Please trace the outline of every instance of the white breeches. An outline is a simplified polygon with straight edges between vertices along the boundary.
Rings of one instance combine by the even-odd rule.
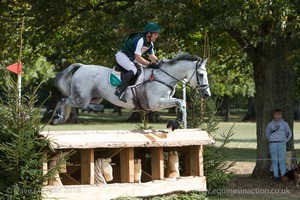
[[[127,57],[127,55],[122,52],[118,51],[115,55],[117,63],[122,66],[122,67],[128,71],[131,70],[133,71],[134,75],[137,73],[137,70],[134,63]]]

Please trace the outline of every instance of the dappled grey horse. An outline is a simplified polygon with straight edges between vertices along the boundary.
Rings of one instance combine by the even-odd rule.
[[[184,100],[173,97],[177,83],[186,80],[187,84],[194,88],[199,88],[201,98],[206,98],[210,96],[210,92],[205,64],[206,65],[207,59],[203,60],[197,56],[182,53],[177,55],[174,59],[161,61],[159,69],[141,68],[141,73],[137,81],[134,85],[128,87],[125,94],[128,101],[126,102],[120,101],[114,93],[118,84],[118,72],[110,68],[96,65],[88,65],[77,63],[71,65],[63,71],[58,73],[55,80],[55,85],[62,93],[66,97],[59,102],[53,114],[53,119],[52,124],[61,123],[68,119],[70,113],[71,107],[85,107],[90,103],[100,103],[103,98],[120,107],[143,111],[155,111],[176,106],[179,108],[176,120],[168,121],[167,128],[171,127],[173,130],[179,128],[184,115],[186,112],[186,105]]]

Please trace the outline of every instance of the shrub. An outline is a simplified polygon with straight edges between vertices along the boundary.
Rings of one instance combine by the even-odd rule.
[[[1,89],[4,91],[0,101],[0,180],[0,199],[4,199],[7,200],[12,199],[16,200],[21,199],[42,199],[42,191],[43,183],[53,176],[53,172],[58,169],[59,165],[51,169],[48,173],[44,175],[42,168],[45,153],[48,149],[49,140],[48,139],[39,135],[43,128],[40,127],[40,107],[35,109],[35,104],[37,100],[36,91],[33,91],[32,94],[25,94],[18,98],[18,93],[17,84],[11,76],[2,67],[4,82]]]
[[[224,147],[230,142],[231,138],[234,134],[232,127],[227,133],[223,133],[221,143],[219,147],[215,144],[209,145],[204,146],[203,161],[204,159],[204,172],[207,179],[207,186],[208,192],[214,189],[220,189],[225,188],[228,184],[233,174],[231,168],[234,164],[234,162],[227,162],[226,159],[228,156],[226,151],[224,151]],[[216,110],[215,102],[211,99],[203,100],[199,98],[199,93],[195,91],[190,92],[190,96],[191,100],[187,107],[188,107],[188,128],[200,128],[206,131],[210,134],[214,132],[218,129],[218,121],[215,116]]]

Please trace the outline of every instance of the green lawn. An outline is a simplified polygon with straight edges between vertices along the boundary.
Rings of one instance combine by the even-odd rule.
[[[117,113],[113,113],[113,109],[105,109],[105,113],[92,113],[94,112],[89,113],[85,112],[83,113],[82,114],[80,110],[80,120],[84,123],[76,124],[60,124],[55,126],[49,125],[45,127],[44,131],[50,131],[83,130],[130,130],[137,129],[137,123],[129,123],[125,121],[129,118],[131,114],[130,110],[124,109],[122,109],[122,116],[118,116],[118,114]],[[166,127],[166,123],[152,123],[154,124],[149,124],[149,126],[153,126],[153,129],[165,129]]]

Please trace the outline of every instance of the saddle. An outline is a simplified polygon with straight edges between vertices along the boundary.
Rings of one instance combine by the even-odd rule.
[[[133,95],[133,101],[135,105],[135,107],[132,112],[139,111],[145,111],[150,109],[148,102],[148,101],[144,87],[140,87],[143,85],[143,76],[142,74],[143,70],[141,65],[140,67],[140,64],[135,63],[135,65],[137,69],[137,73],[130,82],[129,84],[129,88],[131,88]],[[109,76],[109,84],[114,87],[118,87],[120,85],[123,78],[127,71],[126,69],[125,69],[117,63],[116,64]]]
[[[141,66],[137,63],[135,63],[136,69],[137,67],[137,72],[136,74],[130,82],[129,85],[130,86],[137,84],[137,82],[136,84],[138,78],[141,74],[142,72],[141,67],[143,66]],[[128,71],[122,67],[122,66],[117,63],[116,62],[115,68],[114,66],[113,71],[117,72],[117,73],[119,72],[120,74],[120,76],[121,82],[124,76]]]

